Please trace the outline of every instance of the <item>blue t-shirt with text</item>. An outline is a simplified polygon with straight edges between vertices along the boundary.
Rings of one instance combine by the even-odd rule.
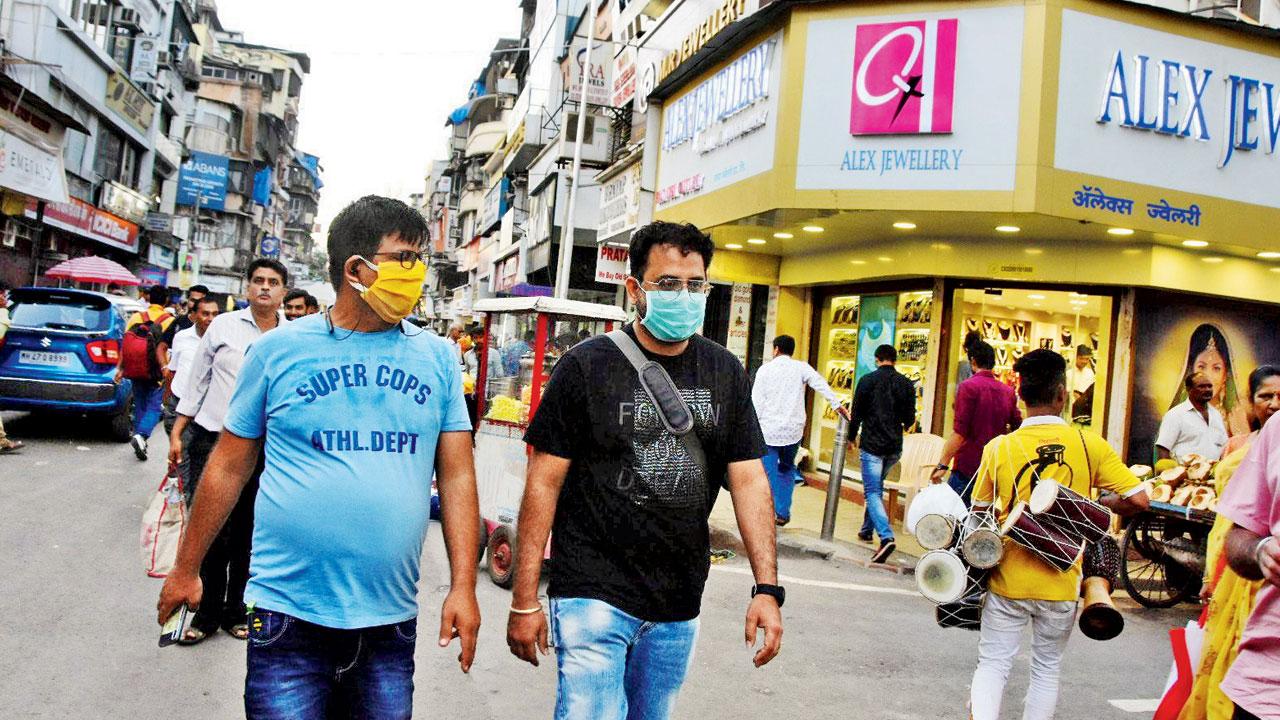
[[[265,465],[256,499],[250,577],[245,602],[327,627],[351,629],[401,622],[417,615],[416,595],[421,553],[429,516],[430,488],[439,433],[471,431],[458,365],[448,342],[409,324],[374,334],[338,329],[331,332],[322,315],[311,315],[258,338],[247,353],[223,427],[241,438],[265,437]]]

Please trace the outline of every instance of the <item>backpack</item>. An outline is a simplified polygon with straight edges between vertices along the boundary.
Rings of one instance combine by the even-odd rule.
[[[148,315],[144,315],[146,319],[126,331],[122,339],[121,355],[122,359],[121,365],[124,377],[136,381],[159,381],[163,376],[159,361],[156,357],[156,349],[161,339],[163,332],[161,321],[151,320]]]

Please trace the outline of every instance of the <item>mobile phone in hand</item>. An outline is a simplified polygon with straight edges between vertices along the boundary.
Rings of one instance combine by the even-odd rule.
[[[188,609],[185,604],[174,612],[162,627],[162,631],[159,640],[159,647],[165,647],[177,643],[181,638],[186,628],[186,624],[188,613]]]

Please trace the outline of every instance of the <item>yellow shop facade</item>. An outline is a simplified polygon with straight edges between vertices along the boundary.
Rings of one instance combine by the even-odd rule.
[[[949,433],[960,346],[966,331],[976,331],[997,349],[997,372],[1013,383],[1011,363],[1032,348],[1048,348],[1087,365],[1094,378],[1087,397],[1067,409],[1072,419],[1101,433],[1134,462],[1150,458],[1160,416],[1178,401],[1182,378],[1191,368],[1209,371],[1218,389],[1215,401],[1235,433],[1249,428],[1247,376],[1259,363],[1280,363],[1280,46],[1276,35],[1135,5],[1085,0],[1037,2],[771,3],[716,36],[657,86],[649,102],[661,118],[648,142],[658,150],[653,184],[656,219],[693,223],[710,232],[718,247],[711,277],[724,285],[708,323],[757,363],[775,334],[795,335],[804,356],[846,396],[881,342],[897,346],[900,370],[917,382],[921,431]],[[816,397],[805,444],[820,470],[827,468],[834,435],[833,413]]]

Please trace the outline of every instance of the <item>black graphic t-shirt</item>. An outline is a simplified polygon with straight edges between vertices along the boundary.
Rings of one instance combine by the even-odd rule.
[[[642,389],[635,370],[612,341],[602,335],[578,344],[559,360],[524,439],[537,449],[573,461],[560,495],[553,526],[549,592],[552,596],[600,599],[644,621],[669,622],[696,618],[709,566],[709,533],[707,521],[729,463],[760,458],[765,452],[744,368],[735,356],[716,343],[695,334],[684,353],[672,358],[645,353],[667,370],[696,418],[696,432],[708,458],[704,475],[676,436],[664,429],[656,409]]]

